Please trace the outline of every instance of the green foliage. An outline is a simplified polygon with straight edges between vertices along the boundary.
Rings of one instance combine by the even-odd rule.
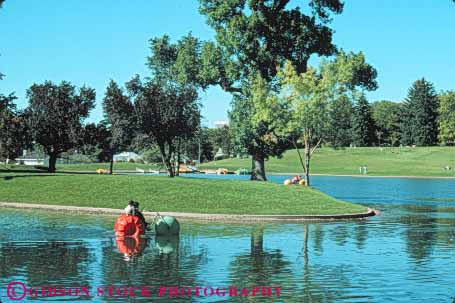
[[[438,134],[438,98],[434,88],[433,84],[423,78],[415,82],[409,90],[408,96],[403,105],[403,117],[401,125],[402,139],[401,143],[407,145],[414,144],[420,146],[427,146],[437,144]]]
[[[124,94],[122,89],[111,79],[107,88],[103,102],[104,117],[109,136],[101,138],[104,140],[100,142],[105,153],[109,154],[112,162],[115,154],[120,151],[126,150],[131,143],[134,135],[135,129],[134,108],[129,97]],[[109,143],[107,145],[102,143],[106,141]]]
[[[400,129],[401,117],[401,104],[396,102],[388,101],[384,100],[382,101],[378,101],[371,104],[371,108],[373,120],[377,130],[376,134],[378,141],[395,146],[399,143],[401,135]]]
[[[284,135],[284,128],[289,118],[288,111],[286,108],[286,103],[281,100],[273,92],[265,80],[258,76],[251,87],[251,95],[247,98],[239,95],[234,97],[232,104],[232,109],[229,114],[230,120],[230,126],[233,136],[234,146],[243,148],[258,161],[262,162],[270,156],[279,156],[288,148],[290,143]],[[261,178],[265,179],[265,171],[258,172]],[[257,177],[253,173],[253,178]]]
[[[205,89],[210,85],[216,85],[221,78],[220,71],[223,67],[222,57],[220,49],[212,42],[206,42],[200,41],[190,33],[174,44],[170,42],[170,37],[166,35],[154,38],[150,40],[150,46],[151,54],[147,59],[147,65],[151,71],[154,81],[163,85],[191,86],[196,89],[201,88]]]
[[[106,126],[103,122],[98,124],[92,123],[85,125],[82,138],[82,143],[78,150],[80,152],[84,155],[88,156],[94,162],[103,162],[111,160],[111,151],[110,144],[111,132]]]
[[[200,0],[200,12],[207,17],[207,22],[216,32],[216,39],[222,52],[226,70],[220,70],[220,74],[225,75],[228,80],[225,89],[229,91],[242,91],[240,86],[245,79],[249,79],[253,75],[259,74],[266,82],[272,81],[277,73],[277,66],[281,66],[289,60],[299,73],[305,71],[308,60],[313,53],[323,56],[330,55],[335,52],[335,47],[332,43],[332,31],[327,25],[331,13],[338,14],[342,12],[343,6],[342,2],[338,0],[327,1],[323,0],[307,1],[312,11],[310,15],[306,15],[298,8],[288,8],[289,0],[254,0],[249,1],[239,0],[220,1],[216,0]],[[234,83],[238,83],[236,87],[232,87]]]
[[[84,86],[78,90],[69,82],[63,81],[58,85],[46,80],[45,84],[33,84],[27,91],[27,96],[29,100],[29,105],[27,109],[27,114],[29,125],[35,141],[43,146],[44,150],[50,157],[49,169],[51,172],[55,171],[55,160],[60,153],[67,151],[80,145],[80,137],[82,136],[83,128],[82,122],[89,115],[89,111],[94,107],[95,97],[95,90]]]
[[[231,134],[230,129],[228,126],[224,126],[220,128],[207,129],[208,141],[209,141],[211,146],[212,146],[212,153],[214,154],[220,149],[222,150],[224,154],[229,155],[231,155],[232,151]]]
[[[25,114],[17,110],[13,100],[18,99],[12,94],[7,96],[0,94],[0,159],[14,159],[20,155],[21,155],[22,151],[30,146],[31,142],[28,128],[26,124],[26,119]]]
[[[341,147],[345,147],[350,145],[351,141],[351,136],[352,120],[354,111],[354,107],[352,102],[348,96],[342,96],[338,98],[333,100],[329,105],[329,126],[326,135],[326,139],[334,148]]]
[[[322,139],[330,139],[330,125],[339,124],[348,124],[349,122],[339,120],[336,116],[339,115],[343,118],[349,117],[349,109],[350,99],[354,98],[358,93],[358,88],[362,88],[372,90],[377,88],[376,77],[376,70],[370,65],[366,63],[362,53],[349,53],[339,52],[338,56],[332,61],[323,60],[318,71],[311,67],[304,73],[299,74],[291,64],[287,63],[282,74],[283,79],[282,86],[284,94],[284,98],[288,99],[292,105],[293,117],[294,122],[289,125],[289,133],[299,133],[300,139],[312,142]],[[347,105],[347,113],[343,113],[337,114],[335,108],[339,105]]]
[[[365,146],[372,146],[375,142],[375,135],[376,127],[373,120],[371,108],[364,94],[361,94],[358,98],[357,102],[354,108],[354,112],[352,126],[352,143],[356,146],[362,147]]]
[[[289,61],[280,74],[281,78],[282,98],[289,102],[291,117],[290,121],[285,128],[288,135],[292,138],[293,144],[299,156],[300,162],[305,173],[306,186],[310,186],[309,174],[311,157],[313,153],[323,140],[330,139],[330,125],[335,122],[332,107],[342,99],[347,99],[358,94],[357,87],[368,89],[374,89],[378,86],[375,80],[376,70],[366,62],[362,53],[357,54],[340,52],[333,61],[322,61],[318,71],[310,67],[305,73],[299,73]],[[298,142],[303,143],[305,151],[304,158],[300,154]]]
[[[147,137],[153,140],[159,148],[167,168],[171,177],[175,175],[175,168],[173,164],[173,160],[178,151],[178,142],[181,140],[186,140],[194,136],[199,127],[200,115],[199,105],[197,102],[197,94],[194,89],[186,87],[181,87],[163,86],[153,81],[142,82],[138,75],[126,84],[128,91],[134,102],[134,108],[139,130]]]
[[[441,144],[446,145],[455,145],[455,91],[448,91],[443,93],[439,97],[439,140]]]

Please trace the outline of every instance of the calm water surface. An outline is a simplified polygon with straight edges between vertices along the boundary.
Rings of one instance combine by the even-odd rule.
[[[182,233],[178,239],[157,239],[152,235],[139,243],[116,241],[112,229],[115,218],[62,215],[33,211],[0,210],[0,297],[2,302],[12,302],[7,295],[7,287],[10,282],[17,281],[33,287],[45,286],[84,287],[89,288],[89,296],[82,293],[61,297],[26,296],[21,302],[222,302],[452,302],[455,296],[455,181],[438,179],[392,179],[336,177],[313,177],[313,185],[321,190],[338,198],[370,206],[383,211],[380,216],[360,221],[308,224],[273,224],[253,225],[182,222]],[[266,285],[281,286],[281,297],[268,298],[203,296],[187,298],[158,297],[158,287],[175,285],[223,287],[236,284],[239,288]],[[150,286],[151,297],[97,296],[97,287],[108,285]],[[283,182],[284,176],[273,176],[270,181]],[[122,253],[128,247],[134,250],[134,256]],[[17,288],[17,296],[22,289]]]

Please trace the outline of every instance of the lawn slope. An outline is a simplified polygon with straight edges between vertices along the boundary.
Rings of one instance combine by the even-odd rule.
[[[254,182],[227,180],[214,180],[185,178],[181,177],[172,179],[165,177],[115,175],[71,174],[20,173],[21,172],[0,172],[0,202],[16,202],[95,207],[123,208],[130,199],[138,200],[147,211],[167,211],[205,213],[269,215],[273,214],[316,215],[348,214],[366,211],[366,207],[340,201],[316,190],[299,186],[286,186],[269,182]]]

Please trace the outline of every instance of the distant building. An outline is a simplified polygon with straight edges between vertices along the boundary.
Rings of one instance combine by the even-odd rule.
[[[221,128],[229,126],[229,125],[228,121],[222,120],[217,120],[219,121],[214,121],[213,125],[214,125],[215,128]]]
[[[123,152],[121,153],[116,155],[115,154],[113,159],[115,163],[116,162],[128,162],[132,160],[135,161],[143,159],[141,158],[143,157],[134,152]]]
[[[25,150],[24,150],[22,156],[15,159],[15,161],[20,165],[33,166],[45,165],[46,160],[44,155],[34,152],[29,152]]]

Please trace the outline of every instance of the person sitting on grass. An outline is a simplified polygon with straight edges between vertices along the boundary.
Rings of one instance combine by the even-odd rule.
[[[301,177],[298,175],[297,175],[293,177],[291,181],[293,184],[299,184],[300,180],[301,182]]]

